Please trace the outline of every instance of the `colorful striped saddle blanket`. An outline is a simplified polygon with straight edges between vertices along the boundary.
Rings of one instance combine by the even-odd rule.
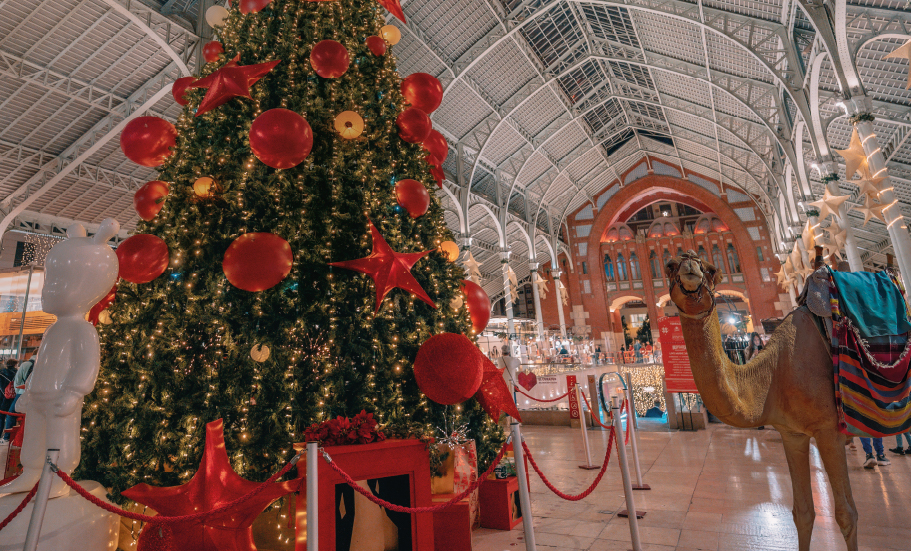
[[[908,372],[911,359],[911,333],[907,329],[909,325],[909,313],[904,301],[904,289],[898,279],[890,271],[850,278],[844,275],[859,276],[861,274],[843,274],[829,271],[833,327],[832,344],[836,398],[839,415],[839,427],[845,434],[864,437],[883,437],[911,431],[911,379]]]

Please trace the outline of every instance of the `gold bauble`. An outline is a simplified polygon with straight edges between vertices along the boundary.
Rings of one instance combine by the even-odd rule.
[[[364,129],[364,120],[359,114],[353,111],[344,111],[335,118],[334,124],[336,131],[338,131],[342,138],[349,139],[354,139],[361,135]]]
[[[463,298],[459,295],[452,299],[450,303],[450,307],[456,310],[460,309],[464,304],[464,302]]]
[[[257,362],[261,363],[266,361],[270,356],[271,351],[269,347],[265,345],[257,345],[252,348],[250,355],[252,359]]]
[[[454,262],[458,259],[460,255],[460,251],[458,246],[455,242],[451,241],[445,241],[440,245],[439,249],[442,255],[450,262]]]
[[[390,45],[395,45],[400,41],[401,37],[401,33],[399,29],[393,25],[386,25],[381,28],[381,37]]]
[[[214,185],[215,183],[213,179],[209,177],[201,177],[195,181],[193,188],[196,196],[202,198],[207,198],[211,196],[214,190]]]
[[[98,314],[98,319],[99,323],[106,325],[113,323],[113,321],[110,312],[107,310],[103,310]]]

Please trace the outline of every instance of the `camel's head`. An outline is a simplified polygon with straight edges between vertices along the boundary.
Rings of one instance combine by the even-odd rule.
[[[721,274],[715,266],[701,260],[696,253],[691,250],[678,257],[673,259],[666,265],[666,274],[670,283],[671,298],[683,315],[696,316],[710,311],[714,306],[713,290],[722,278]]]

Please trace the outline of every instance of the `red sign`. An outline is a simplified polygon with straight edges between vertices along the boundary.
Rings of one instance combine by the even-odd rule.
[[[570,419],[580,419],[580,410],[575,389],[577,382],[576,376],[572,375],[567,375],[567,388],[569,391],[569,407]]]
[[[667,392],[698,393],[691,369],[679,317],[662,317],[658,319],[659,339],[661,345]]]

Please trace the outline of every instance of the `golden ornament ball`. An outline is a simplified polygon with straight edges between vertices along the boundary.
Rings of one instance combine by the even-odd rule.
[[[445,241],[440,245],[439,249],[442,255],[450,262],[454,262],[458,259],[460,255],[460,251],[458,246],[455,242],[451,241]]]
[[[456,310],[460,309],[464,304],[464,302],[463,298],[459,295],[452,299],[450,303],[450,307]]]
[[[252,359],[257,362],[261,363],[266,361],[270,357],[271,351],[269,347],[265,345],[257,345],[252,348],[250,355]]]
[[[207,198],[211,196],[214,190],[215,184],[214,180],[209,177],[201,177],[194,182],[193,189],[196,196],[202,198]]]
[[[110,313],[108,310],[104,310],[99,313],[98,318],[99,323],[106,325],[113,323],[113,321]]]
[[[401,37],[401,33],[399,29],[393,25],[386,25],[381,28],[380,36],[390,45],[395,45],[400,41]]]
[[[334,124],[335,128],[344,139],[354,139],[360,136],[364,129],[364,120],[359,114],[353,111],[344,111],[335,118]]]

